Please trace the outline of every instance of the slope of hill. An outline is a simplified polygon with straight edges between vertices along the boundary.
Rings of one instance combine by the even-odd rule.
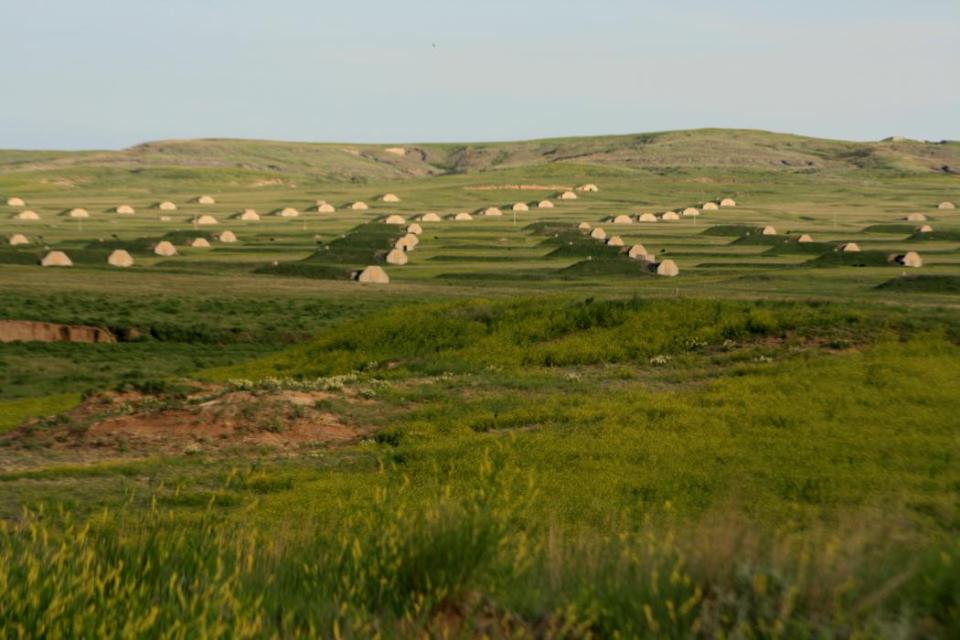
[[[449,144],[416,144],[401,146],[287,142],[223,139],[173,140],[144,143],[120,151],[0,151],[0,174],[69,175],[81,170],[119,170],[126,174],[157,169],[209,169],[250,176],[304,176],[323,181],[358,181],[391,180],[479,172],[502,168],[532,167],[558,163],[652,170],[699,167],[767,170],[789,172],[839,172],[863,170],[952,174],[960,171],[960,141],[924,142],[898,139],[879,142],[838,141],[752,130],[702,129],[696,130],[611,136],[545,139],[528,141]]]

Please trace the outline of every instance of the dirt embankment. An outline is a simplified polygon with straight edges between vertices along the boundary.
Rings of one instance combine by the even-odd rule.
[[[33,321],[11,320],[0,320],[0,342],[34,341],[47,342],[114,343],[117,339],[111,332],[104,328],[91,326],[59,324]]]

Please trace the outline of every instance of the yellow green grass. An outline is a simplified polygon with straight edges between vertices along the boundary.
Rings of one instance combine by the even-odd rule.
[[[0,152],[0,196],[21,195],[43,220],[22,223],[0,204],[0,229],[29,235],[32,248],[0,250],[0,317],[106,326],[128,339],[117,344],[0,344],[0,431],[74,407],[82,392],[133,386],[160,404],[174,404],[170,378],[199,378],[262,393],[314,384],[330,391],[317,407],[369,435],[350,446],[223,450],[200,438],[183,455],[137,458],[121,446],[41,448],[24,433],[0,449],[0,636],[277,637],[952,638],[960,628],[958,435],[960,214],[934,209],[941,200],[960,201],[960,181],[936,167],[959,164],[957,143],[848,143],[756,132],[707,130],[599,138],[451,145],[407,145],[420,151],[400,159],[377,145],[325,145],[217,140],[158,142],[119,152]],[[392,235],[376,225],[385,214],[453,213],[547,198],[557,206],[488,220],[428,223],[406,267],[389,267],[389,286],[362,286],[342,278],[355,266],[379,263]],[[663,279],[622,267],[621,258],[576,235],[581,220],[679,263],[681,276]],[[611,225],[609,216],[676,209],[729,196],[739,205],[671,223]],[[76,267],[56,270],[30,264],[46,245],[77,255]],[[300,218],[240,222],[229,217],[246,206],[265,214],[287,205],[301,209]],[[137,266],[119,271],[98,262],[105,247],[129,246]],[[228,229],[240,242],[193,250],[186,239]],[[919,250],[925,267],[909,271],[885,262],[887,253]],[[561,203],[558,190],[589,181],[602,191]],[[151,241],[172,237],[182,255],[163,259],[148,252]],[[921,238],[903,217],[926,212],[936,235]],[[832,252],[842,242],[858,242],[865,267]],[[777,239],[743,240],[741,230],[776,225]],[[168,198],[181,207],[164,222],[152,204]],[[786,239],[812,234],[818,251],[801,252]],[[92,218],[79,223],[58,215],[72,206],[86,207]],[[306,212],[318,198],[338,206],[335,215]],[[219,225],[193,227],[197,214],[215,215]],[[108,212],[122,202],[138,209],[130,218]],[[517,184],[546,185],[542,190],[488,189]],[[191,203],[202,192],[217,197],[214,206]],[[365,213],[343,208],[357,199],[372,205]],[[387,191],[402,198],[389,206],[375,199]]]
[[[79,393],[64,393],[47,396],[24,398],[13,400],[0,400],[0,433],[10,430],[26,420],[32,418],[55,415],[63,412],[71,408],[80,402],[81,398]]]

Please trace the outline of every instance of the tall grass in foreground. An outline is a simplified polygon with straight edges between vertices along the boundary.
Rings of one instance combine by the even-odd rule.
[[[340,526],[330,529],[307,522],[290,522],[286,534],[269,536],[218,517],[211,509],[191,520],[155,508],[135,516],[107,513],[79,523],[60,514],[30,513],[0,531],[0,637],[179,637],[202,638],[265,637],[652,637],[675,638],[722,637],[943,637],[960,632],[960,543],[945,541],[916,548],[891,517],[851,518],[847,525],[830,530],[763,531],[730,513],[696,522],[645,521],[630,529],[571,533],[550,525],[517,527],[517,517],[538,496],[533,482],[503,475],[487,458],[472,489],[456,495],[446,485],[429,495],[387,471],[372,503],[347,509]]]

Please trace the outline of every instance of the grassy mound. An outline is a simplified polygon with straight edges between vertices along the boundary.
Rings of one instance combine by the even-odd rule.
[[[789,241],[771,246],[763,255],[814,254],[820,255],[830,251],[836,246],[835,243],[814,242],[806,243],[798,243],[795,238],[791,238]]]
[[[775,246],[784,245],[792,243],[796,243],[797,237],[788,235],[764,235],[757,230],[742,236],[729,243],[732,245],[758,245]]]
[[[897,291],[931,293],[941,293],[960,294],[960,276],[944,275],[911,275],[894,278],[877,286],[878,289]]]
[[[863,267],[868,267],[891,266],[888,261],[889,253],[882,251],[869,251],[852,252],[832,251],[823,254],[807,262],[807,266],[822,267],[846,266]]]
[[[404,235],[403,227],[398,225],[389,225],[381,223],[368,223],[356,227],[342,237],[334,240],[311,256],[305,259],[306,262],[315,263],[338,264],[358,266],[373,263],[376,253],[388,251],[393,247],[395,240]]]
[[[487,282],[491,283],[496,282],[540,281],[556,279],[556,272],[551,269],[528,269],[520,270],[512,269],[500,271],[478,271],[441,273],[436,276],[436,280],[466,281]]]
[[[955,242],[960,242],[960,231],[941,231],[936,230],[924,233],[916,232],[908,238],[912,241]]]
[[[712,226],[703,231],[702,235],[708,236],[731,237],[739,237],[756,232],[756,228],[752,226],[739,224],[731,224],[727,225],[718,225]]]
[[[613,259],[620,255],[622,247],[605,245],[603,242],[587,238],[586,240],[579,239],[563,244],[547,254],[548,258],[581,257],[608,258]]]
[[[342,237],[336,239],[325,245],[303,260],[259,267],[253,272],[262,274],[327,279],[340,279],[349,278],[351,271],[376,262],[393,246],[396,240],[404,234],[403,228],[397,225],[390,225],[379,223],[368,223],[356,227]]]
[[[97,249],[69,249],[64,251],[75,265],[107,265],[107,259],[111,252],[111,250],[99,248]]]
[[[572,228],[570,224],[560,225],[555,225],[548,223],[537,223],[527,228],[536,227],[542,230],[544,235],[549,235],[539,245],[545,248],[556,247],[546,255],[551,258],[612,257],[619,255],[623,247],[609,246],[602,241],[591,238],[588,233]]]
[[[908,235],[916,232],[918,226],[911,224],[877,224],[863,228],[862,233],[903,234]]]
[[[568,267],[559,270],[560,274],[566,276],[591,276],[614,275],[648,276],[653,275],[642,261],[630,259],[624,255],[615,255],[608,257],[604,256],[580,261]],[[608,247],[612,250],[617,247]]]
[[[481,264],[495,262],[511,263],[512,262],[529,262],[531,257],[525,256],[482,255],[437,255],[429,258],[428,262],[476,263]]]
[[[269,275],[323,279],[327,280],[334,279],[349,279],[352,270],[341,265],[330,265],[300,261],[298,262],[287,262],[276,264],[268,264],[255,268],[254,273]]]
[[[19,249],[4,247],[0,249],[0,264],[21,265],[31,265],[38,264],[42,256],[43,251],[37,248],[25,249]]]

